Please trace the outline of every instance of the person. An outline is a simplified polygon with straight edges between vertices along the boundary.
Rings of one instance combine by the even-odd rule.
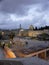
[[[28,45],[28,42],[26,40],[26,45]]]

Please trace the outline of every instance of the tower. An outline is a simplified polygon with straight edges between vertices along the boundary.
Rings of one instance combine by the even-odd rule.
[[[21,23],[19,28],[21,29],[22,28],[21,25]]]

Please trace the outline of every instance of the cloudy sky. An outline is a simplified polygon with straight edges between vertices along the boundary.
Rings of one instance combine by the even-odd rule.
[[[18,28],[20,24],[21,24],[23,28],[27,28],[30,26],[28,25],[33,25],[35,28],[35,26],[39,27],[42,26],[49,25],[49,0],[0,0],[0,28],[5,29],[7,29]]]

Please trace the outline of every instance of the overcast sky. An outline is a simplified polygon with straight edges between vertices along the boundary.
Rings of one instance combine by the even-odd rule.
[[[0,0],[0,28],[4,29],[2,28],[6,29],[10,28],[8,29],[17,28],[18,28],[20,24],[21,24],[23,28],[28,28],[30,24],[31,25],[39,27],[42,26],[49,25],[49,0]]]

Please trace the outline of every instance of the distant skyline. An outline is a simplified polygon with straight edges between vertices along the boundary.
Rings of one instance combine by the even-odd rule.
[[[18,28],[20,24],[21,24],[23,28],[27,28],[31,25],[33,25],[35,28],[35,26],[39,27],[47,25],[49,26],[49,0],[0,0],[0,28],[3,29],[11,29]]]

